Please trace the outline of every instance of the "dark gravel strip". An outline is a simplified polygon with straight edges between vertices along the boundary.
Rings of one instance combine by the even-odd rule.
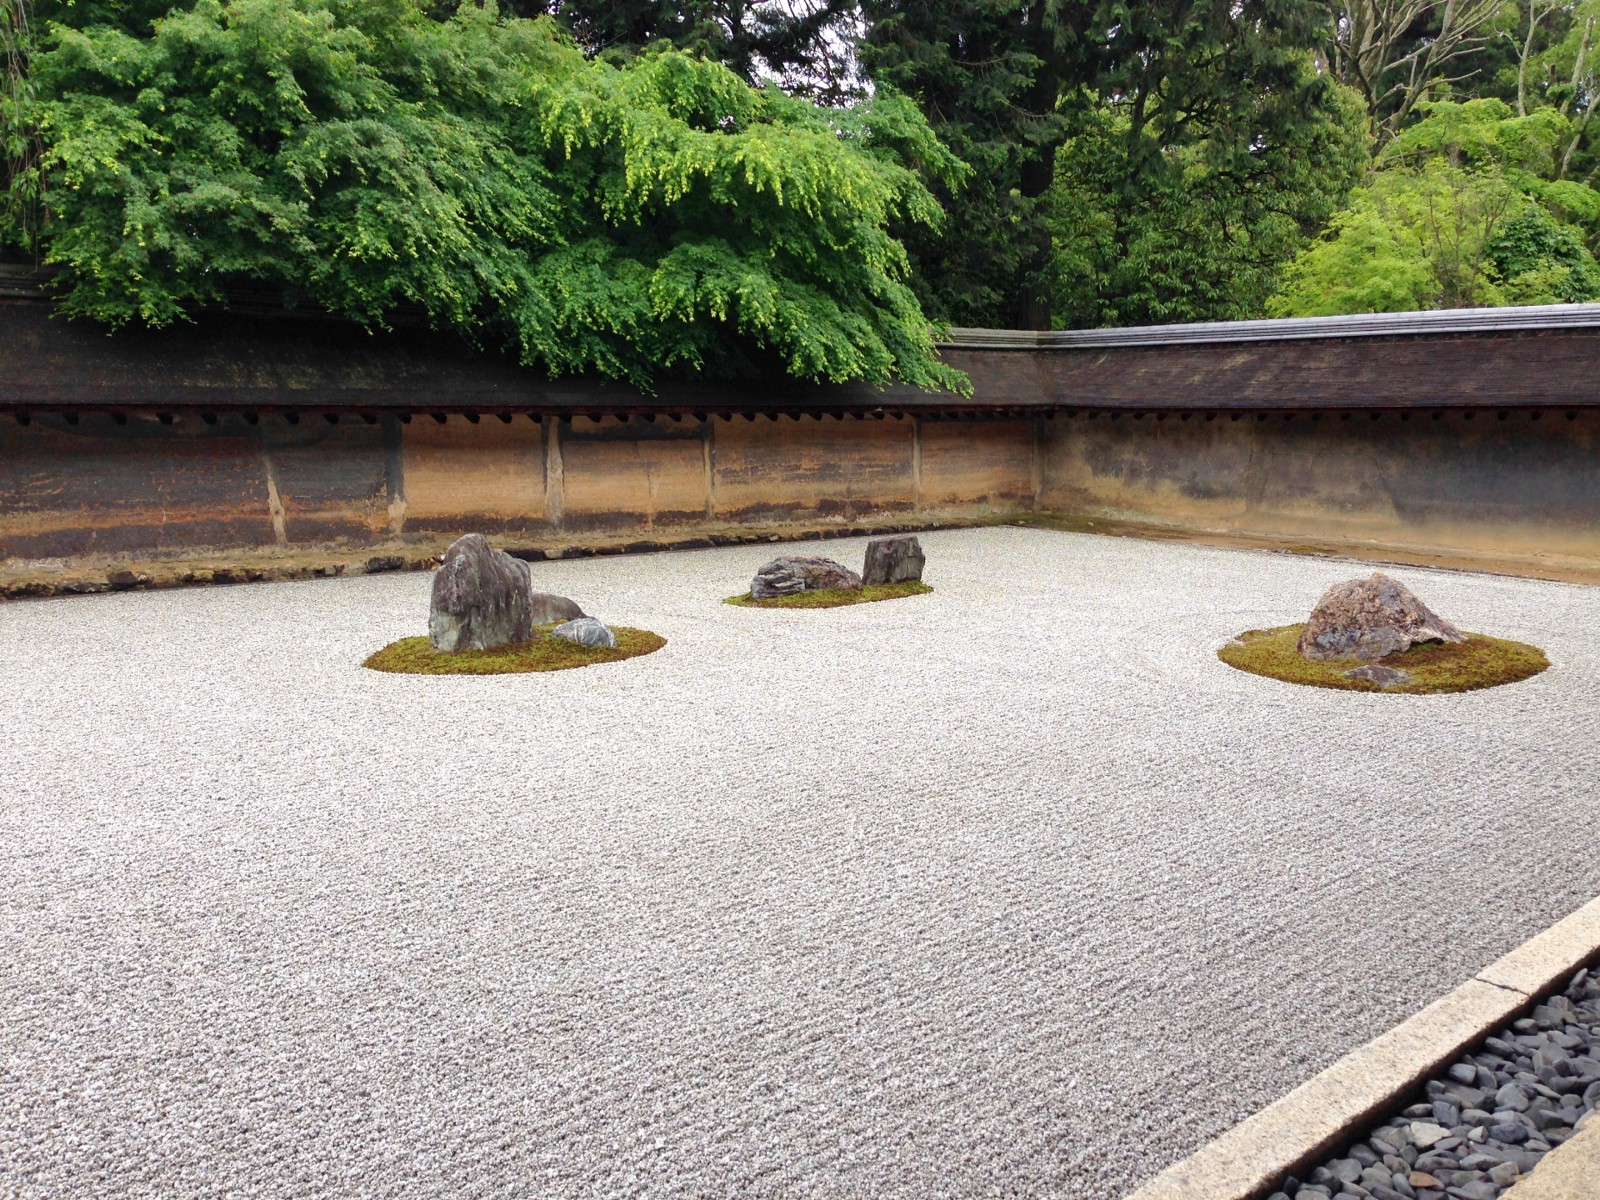
[[[1424,1086],[1426,1098],[1372,1129],[1367,1137],[1313,1170],[1304,1181],[1290,1176],[1268,1200],[1495,1200],[1537,1165],[1541,1157],[1570,1137],[1600,1104],[1600,973],[1580,970],[1565,989],[1466,1055]]]

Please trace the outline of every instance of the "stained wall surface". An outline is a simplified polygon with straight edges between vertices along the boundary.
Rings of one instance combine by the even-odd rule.
[[[1433,549],[1466,555],[1565,556],[1600,564],[1600,408],[1461,408],[1383,411],[1078,411],[955,419],[869,411],[855,416],[771,414],[531,417],[526,413],[344,414],[334,423],[314,409],[291,421],[281,412],[166,413],[34,412],[26,424],[0,419],[0,558],[10,564],[103,558],[195,556],[223,549],[385,545],[475,530],[523,541],[648,537],[652,532],[795,524],[819,528],[879,516],[946,520],[1035,511],[1132,521],[1192,532]],[[997,377],[974,375],[986,395]]]
[[[638,533],[746,523],[803,522],[819,526],[884,513],[956,517],[1030,510],[1036,489],[1034,420],[938,423],[915,419],[646,419],[500,420],[497,416],[327,421],[313,413],[294,424],[265,414],[254,424],[227,413],[208,425],[196,414],[178,413],[170,422],[134,415],[121,424],[92,412],[71,424],[60,415],[40,414],[26,426],[0,421],[0,558],[31,561],[103,555],[162,556],[247,547],[384,543],[409,536],[481,531],[514,539]]]
[[[1038,503],[1047,510],[1152,522],[1190,529],[1340,539],[1485,553],[1600,556],[1600,412],[1581,410],[1507,413],[1454,411],[1370,414],[1245,414],[1241,417],[1147,413],[1044,422],[1040,443],[1043,482]]]

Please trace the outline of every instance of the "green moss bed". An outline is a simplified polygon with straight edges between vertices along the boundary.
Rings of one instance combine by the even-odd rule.
[[[724,603],[743,607],[811,609],[835,607],[887,600],[930,593],[934,589],[920,581],[904,581],[895,583],[865,586],[859,589],[821,589],[804,591],[784,596],[757,600],[746,594],[726,598]]]
[[[1543,672],[1550,664],[1544,653],[1534,646],[1470,633],[1462,644],[1424,643],[1371,664],[1356,659],[1318,660],[1302,657],[1295,648],[1303,623],[1272,629],[1246,631],[1217,652],[1222,661],[1240,670],[1303,685],[1346,690],[1416,694],[1436,694],[1468,691],[1521,681]],[[1412,676],[1409,682],[1389,687],[1345,676],[1344,672],[1367,664],[1402,669]]]
[[[557,671],[622,660],[655,652],[666,644],[666,639],[650,631],[624,627],[611,627],[618,644],[613,648],[592,648],[548,636],[554,624],[536,628],[534,639],[524,644],[480,651],[436,652],[425,635],[401,639],[372,654],[362,666],[382,672],[433,675],[489,675]]]

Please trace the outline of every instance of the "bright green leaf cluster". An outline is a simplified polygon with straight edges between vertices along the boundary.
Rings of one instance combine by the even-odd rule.
[[[1569,135],[1565,116],[1547,107],[1519,117],[1502,101],[1491,98],[1459,102],[1439,101],[1420,106],[1425,115],[1386,147],[1367,186],[1352,191],[1348,206],[1334,217],[1322,239],[1301,253],[1268,308],[1273,315],[1298,316],[1600,300],[1600,269],[1577,226],[1595,227],[1600,211],[1600,193],[1586,184],[1558,178],[1558,150]]]
[[[491,4],[465,3],[448,21],[431,20],[418,0],[193,0],[139,29],[104,20],[76,27],[56,23],[33,62],[30,119],[42,134],[49,215],[37,238],[46,260],[63,267],[65,310],[112,324],[174,322],[244,282],[375,326],[408,305],[479,343],[506,347],[554,374],[596,372],[647,388],[665,372],[753,375],[774,370],[817,381],[867,380],[964,389],[964,378],[935,361],[932,329],[906,284],[906,254],[890,227],[941,218],[924,178],[951,182],[961,170],[908,101],[891,93],[843,113],[747,85],[722,66],[666,50],[616,66],[587,59],[548,21],[503,20]]]

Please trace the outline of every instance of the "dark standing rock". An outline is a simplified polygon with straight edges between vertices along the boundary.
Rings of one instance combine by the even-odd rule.
[[[467,534],[453,543],[445,553],[443,563],[433,581],[429,627],[430,642],[435,650],[449,652],[470,649],[486,649],[529,641],[532,632],[529,566],[493,548],[481,534]]]
[[[752,581],[750,594],[753,599],[766,599],[812,590],[835,589],[857,589],[863,586],[861,577],[838,562],[821,556],[797,555],[777,558],[762,566]]]
[[[567,622],[577,620],[587,616],[575,602],[560,595],[532,591],[529,598],[531,622],[536,626],[553,622]]]
[[[551,636],[589,647],[613,648],[618,644],[612,631],[597,619],[585,616],[564,622],[551,631]]]
[[[1455,627],[1432,612],[1405,586],[1381,573],[1374,573],[1369,579],[1348,581],[1328,589],[1319,601],[1297,643],[1298,652],[1311,659],[1341,658],[1380,659],[1427,641],[1463,642],[1466,638]]]
[[[871,539],[866,549],[862,580],[865,585],[884,584],[921,579],[926,558],[918,540],[914,535]]]

